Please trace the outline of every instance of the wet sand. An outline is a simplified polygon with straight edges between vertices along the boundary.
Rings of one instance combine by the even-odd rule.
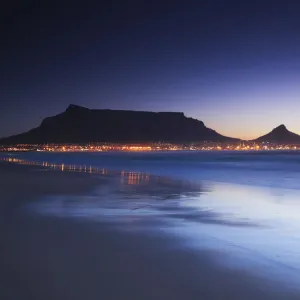
[[[251,276],[246,271],[229,269],[217,263],[223,256],[222,252],[199,250],[187,248],[173,237],[164,235],[145,235],[138,231],[120,231],[106,223],[85,221],[76,222],[71,220],[47,216],[29,215],[19,210],[23,205],[46,195],[84,195],[97,186],[105,186],[106,182],[100,175],[67,172],[47,171],[39,167],[17,166],[19,165],[0,164],[1,218],[0,224],[1,240],[0,275],[0,299],[65,299],[189,299],[276,299],[300,299],[295,292]]]

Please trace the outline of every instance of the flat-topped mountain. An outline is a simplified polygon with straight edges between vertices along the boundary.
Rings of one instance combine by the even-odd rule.
[[[207,141],[234,142],[239,140],[221,135],[211,129],[206,127],[202,121],[186,117],[182,112],[156,112],[115,110],[103,109],[90,109],[72,104],[71,103],[65,111],[55,116],[45,118],[39,126],[27,132],[1,139],[0,144],[16,144],[20,143],[25,144],[60,143],[79,143],[112,142],[133,143],[142,142],[196,142]]]
[[[283,124],[275,128],[270,132],[267,134],[255,139],[256,142],[270,142],[274,143],[293,144],[300,144],[300,135],[298,135],[290,131]]]

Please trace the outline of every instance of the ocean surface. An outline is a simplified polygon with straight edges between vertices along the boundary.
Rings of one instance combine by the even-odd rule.
[[[246,271],[275,284],[300,291],[300,152],[195,152],[103,153],[49,153],[33,152],[13,154],[1,154],[0,159],[14,163],[40,165],[49,169],[92,173],[107,178],[107,184],[96,189],[86,196],[64,196],[46,197],[24,208],[24,213],[35,213],[79,220],[83,219],[95,222],[107,222],[119,231],[133,231],[145,234],[172,236],[180,241],[180,245],[188,248],[217,251],[218,262],[226,267]]]

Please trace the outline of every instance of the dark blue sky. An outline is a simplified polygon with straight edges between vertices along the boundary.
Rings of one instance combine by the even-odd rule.
[[[36,127],[44,117],[62,112],[70,102],[92,108],[103,108],[166,111],[182,111],[187,115],[204,121],[207,126],[229,136],[244,138],[252,138],[262,134],[283,123],[292,131],[300,133],[300,5],[298,0],[222,1],[133,1],[97,1],[66,2],[62,1],[29,1],[14,2],[1,11],[2,26],[1,73],[0,137]]]

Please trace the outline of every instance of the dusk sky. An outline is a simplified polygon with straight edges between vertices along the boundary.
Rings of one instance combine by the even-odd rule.
[[[254,138],[283,123],[290,130],[300,134],[300,0],[222,1],[164,1],[122,0],[116,1],[84,1],[10,1],[10,6],[1,8],[1,74],[0,136],[18,133],[38,126],[44,117],[60,113],[71,103],[93,108],[163,111],[182,111],[187,116],[201,120],[209,127],[225,135],[247,139]]]

